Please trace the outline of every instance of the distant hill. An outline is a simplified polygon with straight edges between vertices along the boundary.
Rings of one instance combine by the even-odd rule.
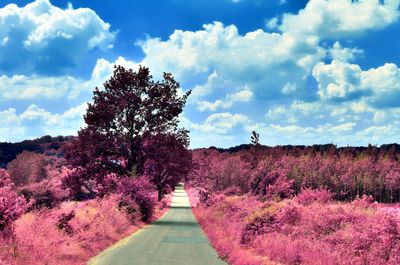
[[[63,143],[70,141],[75,138],[72,136],[62,136],[52,137],[48,135],[32,140],[27,140],[20,142],[12,143],[6,142],[0,143],[0,168],[5,168],[7,164],[16,158],[16,156],[24,151],[29,151],[39,153],[43,153],[50,154],[54,155],[58,153],[60,148]]]

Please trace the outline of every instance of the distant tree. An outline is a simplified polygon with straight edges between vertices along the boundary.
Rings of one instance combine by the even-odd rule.
[[[259,135],[256,131],[252,131],[251,142],[252,145],[258,146],[260,145],[259,140]]]
[[[46,165],[48,164],[48,158],[44,155],[26,151],[24,151],[20,154],[18,154],[16,158],[7,165],[7,170],[11,177],[11,181],[18,187],[19,187],[39,182],[47,177]]]
[[[262,154],[261,146],[259,138],[259,134],[255,131],[252,131],[251,140],[251,145],[250,150],[251,154],[250,163],[251,168],[254,169],[257,167],[259,162],[261,158],[261,152]]]
[[[186,92],[182,97],[178,96],[179,85],[169,73],[164,73],[162,81],[158,82],[153,80],[148,68],[140,66],[138,71],[128,70],[121,66],[116,66],[112,77],[104,83],[104,89],[95,88],[94,92],[93,103],[88,104],[88,109],[84,118],[87,126],[78,132],[78,138],[66,148],[66,157],[70,166],[76,170],[65,179],[65,183],[77,197],[96,194],[96,186],[102,185],[105,177],[112,173],[119,175],[137,175],[139,149],[143,138],[160,134],[168,134],[172,135],[185,134],[185,130],[178,128],[178,117],[182,110],[191,91]]]

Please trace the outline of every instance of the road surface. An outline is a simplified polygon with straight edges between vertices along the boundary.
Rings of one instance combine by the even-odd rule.
[[[89,261],[89,265],[189,265],[224,265],[228,264],[219,259],[214,249],[210,246],[208,241],[198,224],[191,210],[189,201],[185,190],[181,187],[177,187],[172,202],[171,207],[165,215],[157,221],[147,226],[143,229],[137,232],[126,240],[120,242]]]

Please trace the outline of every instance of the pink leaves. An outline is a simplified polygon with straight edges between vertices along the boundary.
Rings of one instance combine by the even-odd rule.
[[[383,150],[380,155],[375,148],[359,151],[350,148],[338,150],[318,151],[312,147],[287,149],[277,147],[268,149],[242,150],[235,152],[220,152],[214,148],[194,150],[193,156],[196,167],[190,174],[191,185],[198,186],[196,193],[190,188],[191,200],[200,204],[194,210],[213,245],[228,262],[235,265],[252,264],[250,261],[256,260],[254,264],[319,264],[323,265],[360,264],[400,264],[400,214],[391,207],[380,207],[376,200],[387,202],[400,200],[400,164],[396,155],[386,156]],[[343,201],[336,203],[334,199]]]
[[[128,177],[122,178],[118,185],[118,191],[120,195],[119,203],[120,207],[124,208],[133,221],[137,221],[139,219],[145,221],[149,220],[152,216],[154,212],[156,204],[156,200],[153,185],[149,181],[147,177],[143,176],[135,178]]]
[[[162,196],[173,190],[174,187],[187,176],[192,164],[192,157],[190,152],[186,148],[185,143],[172,134],[160,134],[156,135],[150,135],[143,139],[139,149],[140,152],[138,156],[138,160],[140,165],[139,170],[144,176],[148,177],[149,180],[156,188],[158,192],[158,200],[160,201]]]
[[[7,230],[11,229],[12,223],[16,220],[29,208],[30,204],[27,204],[24,197],[19,195],[13,190],[13,186],[10,180],[8,173],[4,170],[0,168],[0,231]]]
[[[311,204],[315,202],[323,203],[327,203],[332,201],[333,195],[334,197],[333,193],[326,189],[322,188],[319,188],[315,190],[309,189],[302,189],[300,193],[295,198],[297,202],[306,206]]]
[[[219,253],[225,256],[230,263],[235,265],[252,264],[247,262],[251,260],[259,260],[259,264],[264,264],[261,260],[269,264],[275,262],[283,264],[319,264],[323,265],[328,264],[361,264],[398,264],[400,257],[400,216],[389,214],[383,211],[369,207],[360,207],[353,204],[342,204],[329,201],[324,203],[316,201],[310,204],[300,204],[293,200],[286,200],[279,202],[256,203],[253,196],[224,196],[208,207],[198,207],[194,209],[197,218]],[[191,189],[189,193],[194,193]]]

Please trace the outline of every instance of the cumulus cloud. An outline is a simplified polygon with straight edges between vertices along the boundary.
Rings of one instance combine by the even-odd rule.
[[[95,87],[101,87],[104,82],[112,75],[113,71],[114,65],[121,65],[129,69],[138,69],[138,64],[119,56],[115,61],[111,62],[104,59],[98,59],[92,71],[91,78],[87,80],[71,76],[59,76],[49,77],[34,75],[29,76],[23,75],[16,75],[8,76],[4,75],[0,76],[0,101],[34,100],[38,99],[50,101],[57,99],[66,98],[72,100],[76,99],[83,94],[91,94]]]
[[[360,97],[368,91],[360,89],[361,69],[359,65],[344,63],[334,60],[331,64],[319,63],[314,67],[313,71],[313,75],[317,81],[319,90],[318,92],[319,96],[323,99],[340,100],[351,100]]]
[[[106,49],[111,47],[116,33],[110,32],[110,25],[102,20],[93,10],[86,8],[73,9],[71,5],[66,9],[61,9],[53,5],[47,0],[37,0],[20,8],[14,4],[10,4],[0,9],[0,55],[0,73],[7,74],[20,74],[29,75],[33,74],[50,75],[56,75],[63,74],[76,66],[87,52],[96,48]]]
[[[223,112],[219,113],[214,113],[210,115],[202,122],[197,123],[189,120],[184,113],[180,117],[180,125],[190,130],[191,148],[206,147],[210,146],[227,147],[236,145],[247,140],[248,136],[245,127],[251,125],[251,120],[246,115],[240,114],[235,114],[228,112]]]
[[[219,22],[204,25],[202,30],[194,31],[187,31],[177,30],[166,40],[150,37],[138,43],[145,54],[143,62],[160,75],[164,71],[172,72],[184,84],[191,83],[196,79],[197,85],[188,88],[193,88],[193,96],[198,97],[218,94],[227,95],[247,84],[251,86],[256,97],[267,99],[276,99],[287,96],[303,99],[312,93],[307,87],[307,81],[316,64],[328,58],[338,61],[349,62],[363,54],[361,49],[350,47],[343,47],[339,42],[335,42],[331,48],[320,43],[323,39],[340,37],[383,28],[398,21],[399,13],[399,0],[380,1],[376,0],[353,1],[343,0],[334,1],[320,0],[312,0],[297,14],[284,14],[282,19],[274,18],[267,20],[267,27],[272,28],[279,27],[280,33],[269,33],[260,29],[240,35],[235,25],[226,26]],[[215,101],[215,95],[213,101],[205,100],[201,103],[202,109],[217,109],[223,105],[223,99]],[[329,90],[331,94],[342,96],[352,87],[331,86]]]
[[[399,10],[400,0],[389,0],[385,1],[375,0],[364,0],[360,1],[340,0],[331,1],[327,0],[310,0],[304,9],[300,10],[297,14],[283,14],[282,23],[279,27],[281,31],[290,33],[299,36],[303,36],[312,35],[321,38],[338,38],[356,34],[360,34],[370,30],[377,30],[385,27],[398,21],[399,17]]]
[[[240,114],[233,114],[229,112],[224,112],[222,113],[215,113],[208,116],[203,123],[195,123],[191,121],[183,115],[181,117],[181,125],[189,129],[193,129],[200,132],[204,133],[219,134],[224,134],[228,132],[232,132],[236,128],[239,126],[242,126],[251,121],[247,116]]]
[[[233,90],[237,90],[247,84],[253,89],[253,93],[260,97],[276,97],[280,95],[282,89],[287,82],[296,82],[300,93],[306,81],[306,77],[314,65],[326,55],[324,49],[318,46],[316,37],[296,38],[289,34],[267,33],[260,29],[243,35],[239,34],[235,25],[225,26],[219,22],[202,26],[204,30],[194,31],[187,31],[177,30],[165,41],[158,38],[150,38],[139,43],[145,54],[143,62],[157,73],[165,71],[174,73],[176,77],[184,83],[197,79],[202,85],[194,87],[194,94],[198,96],[205,95],[218,91],[227,94]]]
[[[362,98],[365,98],[367,102],[373,106],[383,108],[400,107],[400,103],[396,100],[400,97],[400,69],[394,64],[388,63],[382,66],[363,71],[359,65],[336,61],[334,60],[329,64],[319,63],[314,67],[313,74],[318,83],[318,95],[323,99],[337,101],[350,101]]]
[[[336,41],[333,45],[328,51],[328,53],[332,59],[338,61],[347,62],[351,61],[364,54],[363,50],[356,48],[347,48],[342,46],[339,41]]]
[[[22,113],[18,114],[15,108],[11,108],[1,111],[0,112],[0,118],[2,121],[2,125],[0,128],[0,141],[8,141],[12,139],[5,137],[13,136],[12,141],[18,141],[35,138],[39,136],[48,135],[76,135],[77,130],[84,125],[82,117],[86,110],[87,104],[84,103],[59,114],[55,113],[51,113],[36,105],[32,104],[25,110]]]
[[[71,93],[83,85],[83,81],[70,76],[52,77],[44,77],[32,76],[16,75],[9,77],[4,75],[0,77],[0,100],[30,100],[39,98],[44,99],[57,99],[62,98]]]
[[[218,109],[219,108],[227,109],[231,107],[237,102],[248,102],[252,99],[253,95],[253,94],[248,88],[244,88],[246,89],[239,91],[232,94],[228,94],[223,100],[217,100],[213,102],[205,101],[197,101],[197,109],[201,111],[209,110],[210,111],[214,111]]]

